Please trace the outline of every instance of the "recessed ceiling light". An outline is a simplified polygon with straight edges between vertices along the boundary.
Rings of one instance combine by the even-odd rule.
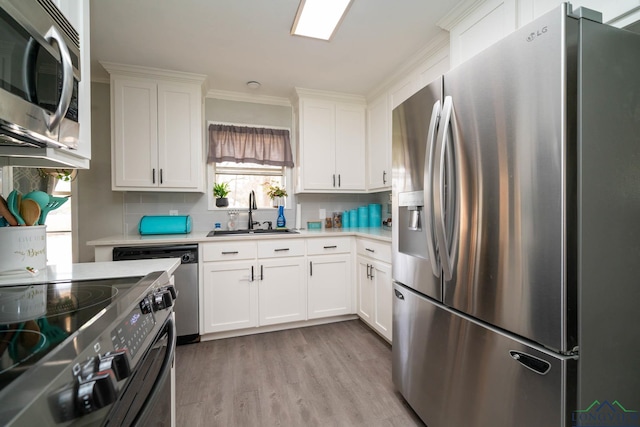
[[[291,35],[296,35],[303,36],[325,40],[331,39],[337,27],[343,18],[353,0],[301,0],[296,15],[291,31]]]
[[[261,84],[259,82],[255,81],[250,81],[245,84],[249,87],[249,88],[254,90],[260,88],[261,86]]]

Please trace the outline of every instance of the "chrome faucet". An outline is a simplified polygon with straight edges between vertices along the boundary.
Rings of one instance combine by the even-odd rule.
[[[255,222],[253,221],[252,212],[257,209],[257,206],[255,198],[255,193],[252,189],[249,196],[249,201],[248,222],[248,228],[249,230],[253,230],[255,224],[259,224],[259,222]]]

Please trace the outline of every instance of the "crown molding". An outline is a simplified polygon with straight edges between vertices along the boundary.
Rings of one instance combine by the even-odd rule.
[[[262,104],[290,107],[292,102],[287,98],[264,95],[251,94],[238,92],[219,90],[215,90],[211,89],[206,94],[206,98],[210,98],[243,102]]]
[[[447,31],[449,31],[462,21],[474,11],[484,4],[487,0],[463,0],[448,13],[436,23],[437,26]]]
[[[440,59],[442,52],[449,54],[449,32],[441,32],[435,37],[424,47],[415,54],[410,57],[410,59],[401,64],[395,69],[394,73],[389,76],[367,95],[366,99],[371,100],[376,98],[382,94],[409,74],[417,67],[435,57]]]
[[[207,80],[207,75],[160,69],[156,68],[122,64],[100,61],[99,62],[110,75],[117,74],[131,77],[146,78],[160,78],[178,82],[203,84]]]
[[[337,92],[327,91],[295,87],[292,96],[295,101],[303,97],[309,97],[318,99],[322,99],[334,101],[339,101],[353,103],[366,104],[366,97],[359,95]]]
[[[97,78],[92,78],[91,81],[93,83],[100,83],[109,85],[110,83],[110,79],[99,77],[95,77]]]

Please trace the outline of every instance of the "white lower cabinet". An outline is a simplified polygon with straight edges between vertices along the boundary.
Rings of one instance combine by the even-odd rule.
[[[232,261],[230,262],[204,262],[204,269],[203,312],[204,326],[203,333],[219,332],[254,327],[258,325],[258,291],[255,281],[251,280],[252,269],[256,267],[254,261]]]
[[[200,244],[200,258],[203,264],[203,285],[200,311],[202,315],[201,331],[203,334],[250,328],[258,325],[258,290],[255,280],[257,253],[257,247],[255,242],[247,241],[228,241]]]
[[[310,319],[349,314],[353,312],[352,308],[351,263],[351,254],[337,254],[335,255],[328,255],[308,256],[308,263],[308,318]]]
[[[392,297],[393,291],[390,258],[390,245],[385,243],[369,241],[364,239],[358,239],[357,260],[357,315],[381,335],[390,341],[392,340]]]
[[[219,242],[202,245],[204,267],[202,312],[204,321],[203,333],[213,333],[302,320],[306,319],[307,288],[305,279],[304,240],[275,239],[256,242]]]
[[[307,277],[308,295],[308,318],[313,319],[354,313],[353,307],[352,264],[352,239],[348,237],[324,237],[307,239],[307,253],[308,273]]]
[[[262,326],[288,322],[306,320],[306,310],[307,294],[305,260],[305,245],[303,239],[276,239],[257,242],[258,255],[256,283],[258,287],[259,303],[259,325]]]
[[[357,261],[357,313],[361,319],[371,325],[373,323],[374,315],[374,301],[375,299],[373,283],[370,279],[370,270],[371,266],[369,258],[358,256]]]

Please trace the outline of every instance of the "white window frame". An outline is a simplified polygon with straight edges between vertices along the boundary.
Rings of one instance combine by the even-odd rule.
[[[207,163],[207,180],[206,185],[208,210],[212,211],[219,210],[238,210],[237,207],[218,208],[215,204],[215,198],[213,195],[213,186],[215,182],[216,174],[216,169],[215,164]],[[285,206],[291,206],[291,196],[293,189],[293,168],[283,167],[284,170],[283,175],[285,185],[288,195],[285,201]],[[207,130],[210,125],[220,125],[237,126],[272,129],[287,130],[291,133],[291,129],[287,127],[270,126],[241,123],[235,123],[212,121],[207,121]],[[208,132],[207,133],[207,148],[209,147]],[[256,188],[255,192],[262,191],[262,189]],[[278,209],[276,208],[270,207],[269,209]],[[248,198],[246,207],[248,208]]]

